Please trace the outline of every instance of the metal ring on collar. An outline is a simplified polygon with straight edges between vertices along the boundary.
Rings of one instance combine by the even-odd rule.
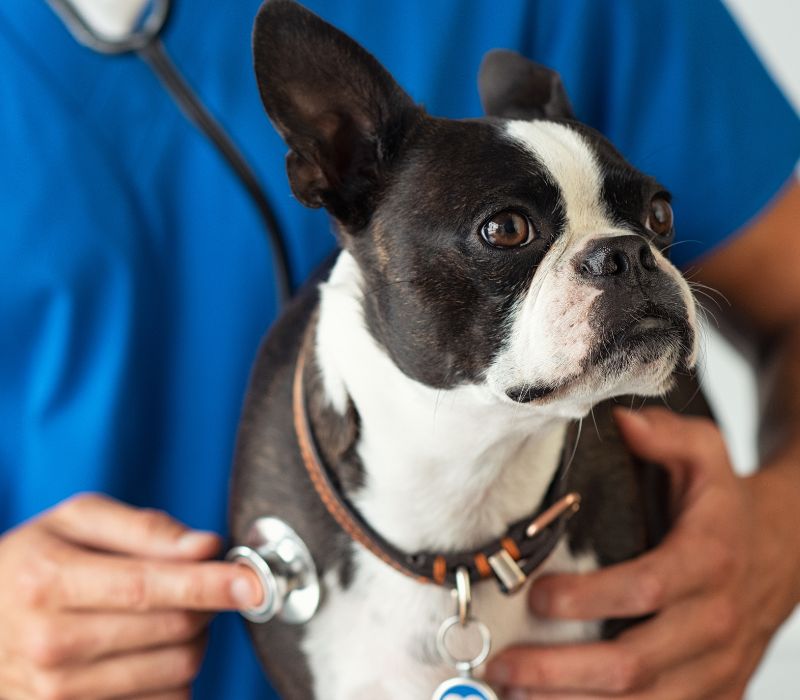
[[[457,613],[461,626],[466,626],[471,617],[471,586],[469,573],[466,567],[461,566],[457,568],[455,576],[456,586],[455,590],[457,598]]]
[[[487,625],[473,618],[468,619],[466,625],[463,625],[463,630],[475,625],[481,638],[482,646],[477,655],[471,659],[460,659],[452,655],[447,648],[447,635],[454,626],[461,625],[460,618],[456,615],[443,621],[439,628],[436,639],[437,648],[443,661],[452,666],[462,673],[470,671],[478,667],[487,659],[491,649],[491,635]]]

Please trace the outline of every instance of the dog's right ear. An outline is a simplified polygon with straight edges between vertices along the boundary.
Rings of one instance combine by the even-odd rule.
[[[557,72],[534,62],[511,50],[494,49],[485,55],[479,68],[478,85],[481,102],[487,115],[511,119],[529,120],[533,119],[574,118],[573,111],[560,77]]]
[[[287,170],[294,195],[308,207],[324,207],[350,231],[364,227],[370,217],[387,168],[400,147],[404,136],[421,112],[378,61],[354,41],[312,13],[291,0],[267,0],[257,15],[253,36],[255,70],[261,97],[270,119],[291,149],[287,157]]]

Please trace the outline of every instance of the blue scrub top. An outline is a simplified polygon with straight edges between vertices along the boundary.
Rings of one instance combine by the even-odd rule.
[[[276,312],[270,257],[254,207],[215,150],[183,117],[145,65],[134,56],[102,57],[77,44],[44,2],[6,2],[0,5],[0,468],[0,532],[81,490],[100,490],[136,505],[162,508],[194,527],[225,530],[227,483],[237,421],[251,361]],[[571,0],[551,1],[405,0],[395,2],[310,0],[305,4],[364,44],[431,113],[462,118],[481,114],[474,78],[483,52],[493,47],[511,47],[560,71],[579,117],[607,134],[634,164],[660,178],[673,191],[679,239],[673,257],[682,264],[709,250],[756,215],[789,177],[800,152],[800,124],[721,4],[708,0]],[[283,168],[285,148],[263,114],[251,70],[250,31],[259,1],[178,0],[164,37],[169,54],[248,157],[272,199],[286,235],[296,285],[335,245],[324,212],[305,210],[291,198]],[[209,651],[195,698],[272,698],[237,617],[228,613],[214,622]]]

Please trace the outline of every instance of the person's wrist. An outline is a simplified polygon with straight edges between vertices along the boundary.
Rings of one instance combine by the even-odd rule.
[[[787,617],[800,602],[800,457],[797,451],[787,452],[773,458],[758,471],[744,481],[751,498],[752,510],[752,525],[757,549],[755,553],[757,567],[756,576],[766,576],[775,581],[779,598],[776,602],[783,618]]]

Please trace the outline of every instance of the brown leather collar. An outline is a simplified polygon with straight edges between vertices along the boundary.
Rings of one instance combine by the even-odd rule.
[[[335,476],[324,463],[318,450],[310,423],[304,388],[305,355],[310,344],[304,343],[301,347],[295,367],[293,386],[293,414],[294,426],[303,462],[316,492],[329,513],[346,534],[392,568],[420,582],[453,586],[457,569],[465,567],[473,584],[494,574],[504,592],[510,593],[519,589],[531,573],[537,569],[552,552],[564,532],[566,521],[580,507],[580,496],[576,493],[566,493],[566,472],[570,458],[565,449],[561,462],[540,508],[530,516],[511,524],[504,535],[473,551],[465,552],[403,552],[386,540],[368,524],[342,491]]]

